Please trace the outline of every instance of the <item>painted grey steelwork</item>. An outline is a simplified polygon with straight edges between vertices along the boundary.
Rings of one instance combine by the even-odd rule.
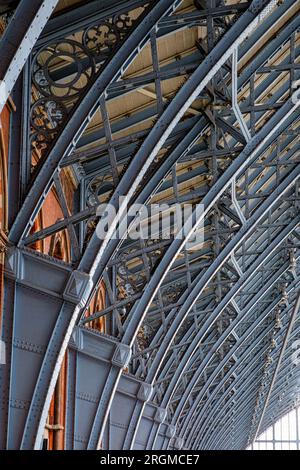
[[[177,238],[164,257],[160,265],[150,279],[149,284],[142,297],[138,302],[137,308],[132,309],[134,313],[129,317],[129,321],[125,323],[125,330],[122,342],[131,346],[144,317],[146,316],[147,307],[153,298],[159,286],[167,272],[168,267],[180,249],[183,244],[181,240]],[[103,393],[104,397],[99,406],[98,412],[96,417],[95,426],[98,420],[98,415],[102,416],[103,412],[103,405],[107,410],[107,406],[111,403],[111,397],[113,394],[117,383],[120,377],[120,373],[112,369],[108,378],[106,386]],[[202,216],[204,216],[215,200],[214,194],[218,193],[218,184],[216,184],[211,193],[212,199],[210,203],[210,194],[207,195],[202,202],[204,204],[205,210]],[[263,129],[262,135],[272,136],[273,132],[277,130],[276,121],[270,124],[270,126]],[[288,105],[286,110],[282,108],[278,115],[278,123],[280,122],[281,116],[281,112],[287,119],[291,111]],[[101,435],[101,428],[98,426],[97,428],[93,427],[92,434]],[[252,148],[258,149],[259,137],[253,140]],[[240,155],[240,160],[235,161],[235,168],[239,168],[238,164],[244,160],[244,155]],[[224,183],[221,178],[219,182],[219,187],[225,189]],[[241,27],[238,21],[235,25],[237,28]],[[198,87],[197,94],[202,89]],[[298,109],[296,104],[292,109]],[[104,401],[108,399],[108,404]],[[102,426],[102,432],[105,430]],[[95,446],[95,437],[93,443]],[[97,262],[100,255],[98,254]],[[124,184],[128,184],[126,180]],[[188,103],[185,98],[185,103]]]
[[[289,339],[289,337],[294,325],[294,322],[298,314],[300,301],[300,294],[299,291],[296,299],[294,308],[286,332],[280,353],[277,361],[275,370],[272,379],[261,413],[255,434],[254,441],[256,439],[261,427],[265,412],[269,403],[270,398],[281,364],[282,358],[285,352],[286,347]]]
[[[177,421],[183,408],[186,404],[189,396],[192,392],[195,385],[196,384],[208,363],[212,360],[213,356],[225,340],[234,330],[239,321],[246,316],[253,314],[253,310],[257,305],[261,298],[261,294],[257,293],[245,309],[245,311],[241,311],[238,317],[230,323],[230,327],[220,337],[203,362],[202,360],[201,366],[197,370],[189,384],[185,392],[173,418],[175,422]],[[237,338],[237,342],[228,353],[228,360],[234,353],[236,348],[240,347],[244,341],[248,339],[252,332],[253,328],[260,325],[260,324],[272,311],[280,303],[280,296],[278,299],[274,300],[270,306],[264,311],[262,317],[258,317],[256,321],[251,324],[251,329],[245,331],[243,335]],[[264,295],[267,295],[270,288],[274,287],[274,283],[278,281],[283,274],[288,270],[288,265],[283,267],[266,283]],[[200,396],[193,402],[193,406],[189,412],[185,417],[184,421],[180,426],[184,430],[189,423],[193,415],[193,408],[195,411],[197,404],[202,401]],[[219,372],[223,366],[224,368],[225,360],[220,368],[219,366]],[[217,368],[213,375],[217,376]]]
[[[215,408],[213,409],[214,415],[209,417],[212,418],[215,423],[219,423],[218,419],[219,419],[218,413],[221,413],[221,410],[225,408],[220,407],[221,402],[227,397],[225,396],[221,396],[221,397],[217,403],[215,403]],[[258,381],[261,381],[262,371],[255,366],[255,371],[252,375],[252,377],[250,373],[250,377],[253,382],[256,373],[258,376]],[[242,387],[242,390],[248,391],[248,384],[245,383],[245,387]],[[243,374],[239,376],[238,380],[243,381],[244,371],[243,369]],[[205,446],[206,444],[205,438],[201,444],[201,445]],[[226,394],[230,393],[232,391],[229,386],[229,388]],[[264,360],[263,362],[262,357],[260,357],[260,362],[261,360],[262,365],[264,365]],[[202,436],[203,432],[203,428],[202,427],[202,432],[199,432],[199,436]],[[211,436],[208,436],[208,441],[210,437]],[[247,348],[245,352],[247,353]],[[233,384],[233,388],[234,386],[236,384]],[[235,394],[233,398],[234,400],[235,396]],[[257,390],[257,387],[254,389]],[[290,359],[290,363],[291,365],[291,361]],[[251,363],[250,361],[250,365],[251,367]],[[201,437],[198,438],[201,439]],[[247,373],[246,376],[247,378]]]
[[[97,110],[100,97],[105,92],[107,87],[112,81],[117,79],[122,75],[133,60],[138,51],[147,40],[147,36],[160,18],[164,15],[172,12],[181,1],[175,0],[163,0],[156,4],[150,9],[148,14],[140,20],[135,29],[124,42],[116,53],[115,52],[97,78],[88,89],[81,102],[76,108],[68,123],[58,137],[56,143],[51,152],[47,157],[47,160],[38,173],[33,185],[27,196],[12,228],[10,235],[12,241],[19,242],[28,225],[37,212],[41,208],[41,203],[50,189],[51,178],[65,155],[71,152],[91,118]],[[124,64],[124,57],[127,58]]]
[[[280,391],[277,391],[277,395],[274,396],[273,401],[278,403],[282,391],[286,384],[286,377],[291,375],[291,364],[290,357],[287,357],[283,364],[282,373],[283,377],[278,380],[277,384]],[[248,425],[245,430],[244,439],[248,432],[251,422],[251,411],[249,412],[249,403],[244,395],[241,398],[239,408],[237,408],[237,411],[241,410],[239,420],[243,422],[246,415],[249,419]],[[244,387],[245,395],[251,396],[251,391],[255,390],[255,386],[257,387],[258,383],[251,384],[250,380],[248,380],[252,378],[251,374],[245,384],[248,388]],[[290,384],[291,394],[292,396],[297,390],[297,376],[296,374]],[[214,448],[220,448],[219,445],[214,442],[214,436],[213,434],[208,442],[208,445]],[[222,443],[226,446],[226,434],[223,429],[222,435],[217,436],[217,439],[220,439]],[[296,339],[299,332],[299,326],[294,330],[293,334]],[[297,402],[297,400],[294,404],[294,408]],[[229,418],[229,415],[224,418]],[[244,441],[244,448],[246,444]],[[198,443],[200,442],[198,439]],[[211,444],[213,441],[213,445]]]
[[[79,311],[83,306],[82,302],[86,301],[91,287],[89,276],[79,271],[73,271],[63,294],[64,303],[60,302],[60,315],[53,329],[51,340],[44,340],[48,346],[38,376],[26,422],[21,444],[21,448],[40,447],[44,424],[46,420],[48,408],[63,356],[65,350]],[[150,9],[149,14],[137,28],[124,43],[123,48],[127,56],[131,47],[134,55],[141,41],[145,41],[145,36],[151,29],[161,15],[171,11],[176,2],[167,1],[162,2]],[[114,54],[111,65],[109,61],[106,71],[108,81],[120,73],[121,63],[124,71],[122,47],[119,52]],[[41,174],[55,171],[55,165],[51,164],[52,157],[48,155],[46,162],[38,175],[38,179],[42,178]],[[65,126],[60,141],[62,146],[67,146],[66,138],[67,129]],[[56,145],[52,155],[60,160],[62,154]],[[84,116],[83,110],[77,108],[77,120],[82,121]],[[105,83],[104,70],[99,79],[104,92]],[[37,195],[36,188],[40,185],[35,181],[30,193]],[[92,93],[102,94],[95,83]],[[27,199],[29,206],[33,201],[29,192]],[[39,411],[34,410],[36,399],[39,403]],[[95,107],[95,99],[90,97],[91,106]],[[70,141],[75,142],[73,134],[69,131]],[[16,220],[22,219],[22,208]],[[127,62],[127,67],[132,59],[129,53],[130,58]],[[43,190],[44,197],[49,188]],[[11,235],[13,240],[14,228],[12,228]],[[20,433],[23,426],[19,426]],[[89,105],[85,101],[85,106]],[[75,281],[76,286],[72,286]],[[15,435],[15,440],[19,436]]]
[[[68,23],[61,12],[49,20],[13,91],[20,110],[12,119],[18,136],[10,153],[10,163],[22,176],[16,183],[10,170],[9,177],[17,192],[9,194],[10,246],[7,256],[1,338],[6,341],[8,365],[0,368],[1,418],[0,448],[38,449],[41,445],[48,409],[65,351],[68,347],[68,376],[65,445],[66,449],[235,448],[245,447],[251,435],[251,419],[260,410],[266,411],[263,428],[290,405],[295,383],[290,384],[282,406],[277,407],[277,396],[283,392],[291,366],[288,361],[290,343],[266,410],[261,408],[262,388],[270,375],[264,361],[276,360],[299,284],[299,106],[292,97],[292,82],[300,78],[297,38],[300,23],[296,2],[288,0],[281,4],[257,0],[228,5],[209,0],[180,13],[181,1],[118,0],[113,6],[107,1],[71,7]],[[129,241],[128,230],[123,230],[121,240],[112,239],[118,223],[114,220],[104,241],[90,228],[100,221],[96,216],[98,196],[113,204],[122,218],[127,208],[117,198],[127,195],[129,202],[149,204],[159,195],[167,202],[199,202],[204,205],[200,219],[191,214],[192,229],[181,238]],[[202,25],[207,37],[196,44],[197,49],[162,66],[158,52],[159,42],[177,32]],[[156,103],[114,123],[109,116],[108,104],[153,83]],[[34,251],[33,244],[66,228],[71,244],[71,263],[64,263]],[[29,231],[53,184],[62,207],[63,219],[33,234]],[[115,44],[89,50],[89,31],[104,23],[112,24],[119,15],[125,15]],[[154,71],[124,79],[124,73],[148,42]],[[73,49],[75,61],[53,71],[39,58],[50,51],[58,59],[60,40]],[[73,213],[68,208],[59,172],[69,166],[79,183]],[[86,310],[101,280],[106,289],[106,308],[87,317]],[[167,104],[163,94],[162,82],[182,75],[188,78]],[[79,90],[63,84],[77,66],[86,73],[87,83]],[[194,251],[186,245],[190,235],[204,219],[204,243]],[[53,129],[42,128],[35,120],[40,106],[54,121]],[[91,330],[88,325],[100,316],[106,319],[108,335]],[[36,169],[31,169],[30,144],[39,145],[42,157]],[[86,128],[99,110],[104,122],[94,131],[86,132]],[[52,91],[60,80],[67,93],[67,99]],[[156,121],[141,131],[130,133],[132,125]],[[131,25],[130,13],[133,9],[141,14]],[[70,38],[70,34],[82,32],[82,42]],[[272,31],[263,48],[256,47]],[[114,138],[119,131],[126,131],[126,137]],[[230,422],[230,432],[226,433],[224,423]],[[31,86],[36,92],[30,105]],[[198,100],[206,102],[199,110]],[[250,409],[243,410],[243,399]],[[28,379],[22,379],[21,368]]]
[[[289,364],[292,370],[294,368],[294,364],[292,362],[290,355],[288,355]],[[292,304],[290,308],[293,307],[293,304]],[[247,390],[247,387],[245,387],[245,390]],[[287,376],[284,377],[287,378]],[[296,375],[297,377],[297,374]],[[249,429],[248,430],[249,432]]]
[[[260,255],[256,262],[252,264],[250,269],[248,274],[248,272],[244,273],[240,280],[228,294],[220,304],[219,308],[215,310],[215,315],[220,314],[222,310],[228,301],[227,298],[229,299],[233,298],[234,294],[238,289],[242,287],[243,283],[241,282],[244,277],[246,283],[251,275],[251,271],[255,271],[260,264],[267,258],[269,252],[270,254],[274,250],[274,246],[277,246],[279,240],[275,239],[276,241],[269,245],[268,249]],[[194,404],[195,406],[199,402],[204,391],[209,385],[209,380],[197,398]],[[216,376],[219,369],[216,369],[211,377]],[[186,419],[186,423],[190,422],[189,421],[188,416]],[[298,220],[296,220],[296,225],[298,224]],[[200,419],[201,414],[200,412],[199,419]],[[203,334],[200,329],[201,334]]]
[[[259,213],[248,220],[247,222],[227,246],[225,252],[218,257],[206,272],[202,279],[200,279],[194,288],[199,296],[208,283],[213,277],[216,269],[219,269],[226,260],[246,235],[249,231],[251,232],[253,228],[259,220],[264,214],[264,211],[270,210],[274,201],[276,201],[276,191],[274,191],[269,199],[267,199],[259,208]],[[183,370],[188,366],[188,363],[194,352],[199,346],[203,340],[208,328],[212,325],[223,311],[234,296],[234,289],[232,289],[222,301],[219,306],[203,325],[187,349],[178,368],[171,381],[162,401],[162,406],[167,408],[170,395],[175,390]],[[161,357],[158,352],[149,372],[150,376],[145,379],[151,381],[155,380],[156,374],[159,369],[159,365],[161,361]],[[191,302],[188,297],[183,305],[177,313],[176,321],[180,322],[185,308],[191,308]],[[170,329],[164,340],[164,345],[169,345],[174,334],[173,329],[173,323]],[[248,280],[251,274],[247,271],[241,276],[239,288],[243,287],[242,279]],[[297,168],[295,174],[291,174],[289,178],[290,184],[294,183],[299,171]],[[283,186],[277,194],[277,198],[283,195]],[[262,261],[266,260],[266,255],[264,252],[261,257]],[[254,262],[250,271],[258,268]],[[134,429],[137,429],[137,423],[134,423]],[[192,296],[194,289],[191,293]]]
[[[249,386],[251,383],[251,379],[253,382],[253,377],[247,371],[247,369],[243,369],[243,373],[237,378],[242,384],[245,377],[249,376],[249,379],[245,383],[243,387],[241,387],[241,393],[249,390]],[[219,403],[217,403],[218,406],[213,410],[214,414],[212,422],[219,423],[220,418],[215,416],[218,412],[220,413],[222,409],[219,405]],[[251,348],[244,350],[246,359],[251,352],[252,346],[251,344]],[[266,337],[268,332],[272,332],[272,325],[270,325],[268,329],[269,330],[265,330],[265,335]],[[236,364],[236,368],[243,365],[240,358],[240,362]],[[221,395],[219,402],[222,402],[226,397]],[[261,381],[261,377],[258,373],[258,381]],[[230,387],[226,392],[226,394],[230,393]],[[253,365],[250,360],[249,366],[252,367]],[[233,387],[236,387],[236,382],[233,382]],[[254,349],[257,343],[253,343],[253,347]],[[260,355],[260,360],[262,363],[262,355]],[[199,431],[199,436],[203,435]],[[205,444],[205,440],[203,440],[203,444]],[[257,365],[255,369],[257,371]],[[237,397],[234,395],[234,399]],[[254,389],[257,390],[257,387]],[[266,350],[267,351],[268,347]],[[253,395],[252,398],[253,400]],[[249,428],[248,431],[249,433]]]

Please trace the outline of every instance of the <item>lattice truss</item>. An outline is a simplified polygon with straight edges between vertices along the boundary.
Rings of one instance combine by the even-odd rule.
[[[70,383],[66,446],[72,448],[148,448],[244,448],[253,440],[260,425],[261,432],[299,402],[297,367],[291,361],[292,343],[299,335],[299,316],[296,317],[264,415],[260,420],[299,291],[300,222],[299,201],[299,107],[293,98],[294,82],[300,78],[299,2],[293,1],[162,0],[158,1],[126,0],[98,9],[90,1],[84,8],[74,5],[69,17],[50,19],[31,52],[14,90],[14,98],[22,112],[14,117],[16,129],[15,160],[21,155],[19,175],[9,198],[12,246],[6,285],[23,299],[21,290],[31,281],[41,292],[48,280],[32,280],[35,263],[63,273],[58,287],[49,286],[60,300],[52,300],[44,293],[44,300],[54,312],[36,334],[44,348],[33,364],[25,347],[22,351],[22,361],[33,380],[24,392],[14,393],[19,356],[15,352],[14,335],[22,337],[24,317],[16,316],[13,333],[5,339],[12,344],[11,371],[3,380],[7,401],[3,413],[16,395],[25,403],[21,411],[10,410],[7,419],[11,430],[19,426],[17,436],[2,437],[12,447],[38,447],[49,402],[62,358],[70,339],[69,375]],[[103,240],[98,239],[95,229],[102,217],[96,213],[99,203],[112,203],[121,219],[125,212],[117,196],[127,196],[130,204],[191,204],[195,213],[197,204],[202,204],[202,213],[192,217],[193,229],[204,235],[201,243],[187,244],[188,236],[178,240],[172,228],[169,238],[160,228],[155,239],[132,240],[125,231],[121,240],[113,238],[114,226]],[[71,247],[71,261],[68,265],[36,252],[37,243],[66,229]],[[47,195],[54,186],[65,216],[52,225],[37,230],[35,224]],[[139,385],[139,391],[126,390],[131,399],[128,414],[119,431],[107,432],[119,401],[126,407],[121,385],[123,379]],[[101,281],[105,285],[106,307],[90,315],[87,307]],[[73,208],[69,207],[61,175],[72,173],[76,188]],[[92,331],[92,320],[106,318],[106,334]],[[116,346],[111,362],[103,351],[108,343]],[[7,310],[19,308],[12,302],[7,292]],[[34,337],[25,327],[24,337]],[[93,354],[85,351],[93,346]]]

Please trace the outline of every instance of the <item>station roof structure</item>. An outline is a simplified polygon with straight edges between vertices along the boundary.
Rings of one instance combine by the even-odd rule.
[[[1,421],[0,448],[40,449],[49,406],[65,353],[68,357],[65,444],[66,449],[246,449],[257,436],[300,403],[298,357],[300,325],[299,305],[300,267],[299,105],[300,99],[300,2],[296,0],[249,1],[229,0],[55,0],[22,0],[18,2],[0,2],[6,25],[0,44],[1,111],[8,96],[14,103],[8,169],[8,245],[5,270],[2,338],[7,345],[7,366],[0,366]],[[38,244],[66,231],[71,258],[64,262],[38,249]],[[54,189],[64,215],[50,224],[38,227],[37,221]],[[105,305],[97,312],[88,308],[100,284],[105,292]],[[71,179],[74,189],[73,205],[69,207],[63,177]],[[102,332],[92,327],[97,318],[106,322]],[[104,206],[114,209],[108,218]]]

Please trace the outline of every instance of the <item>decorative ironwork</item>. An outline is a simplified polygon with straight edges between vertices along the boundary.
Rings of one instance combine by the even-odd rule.
[[[34,101],[31,114],[32,134],[32,146],[41,153],[46,149],[62,126],[68,114],[80,96],[90,84],[92,79],[99,71],[99,67],[128,33],[135,21],[125,13],[120,15],[108,18],[84,31],[81,36],[81,42],[71,39],[62,39],[46,45],[38,51],[33,59],[32,68],[33,97]]]
[[[33,147],[40,151],[47,147],[47,146],[55,136],[66,118],[67,114],[67,108],[63,103],[54,99],[42,98],[35,102],[31,110],[31,124],[33,131]]]
[[[14,11],[12,10],[10,11],[9,11],[0,15],[0,38],[4,33],[4,32],[8,25],[13,15]]]
[[[128,31],[132,27],[133,21],[126,13],[110,18],[86,30],[83,36],[83,44],[95,54],[100,55],[100,57],[104,57],[112,51],[116,45],[118,43],[124,38]]]
[[[89,50],[83,45],[76,41],[68,39],[64,39],[50,44],[39,50],[33,59],[32,70],[32,80],[34,87],[34,96],[39,98],[34,102],[31,110],[32,140],[33,147],[42,152],[53,139],[62,126],[68,114],[68,111],[88,85],[95,72],[95,62],[93,57]],[[70,70],[69,75],[62,80],[57,72],[63,67]]]
[[[33,62],[33,72],[32,77],[33,83],[41,95],[51,98],[55,97],[58,101],[66,101],[79,95],[88,84],[90,79],[95,72],[95,63],[93,57],[88,48],[76,41],[68,39],[65,39],[58,42],[50,44],[39,51],[36,55]],[[72,73],[69,77],[65,77],[63,81],[55,77],[55,67],[61,67],[63,63],[66,66],[72,67]]]

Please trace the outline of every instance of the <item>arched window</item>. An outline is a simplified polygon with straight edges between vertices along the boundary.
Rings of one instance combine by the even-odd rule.
[[[62,243],[61,239],[60,239],[56,241],[53,251],[53,256],[58,259],[62,260],[64,259],[64,255],[63,250]]]
[[[292,410],[281,418],[273,425],[267,428],[267,430],[260,434],[254,443],[248,447],[248,450],[300,450],[300,407]]]
[[[69,253],[69,248],[68,239],[65,231],[61,232],[63,233],[56,234],[51,237],[50,245],[48,254],[56,258],[57,259],[69,262],[70,258]]]
[[[9,114],[6,107],[3,112],[0,116],[0,323],[2,316],[3,288],[4,260],[5,252],[8,240],[7,239],[7,224],[8,220],[7,201],[8,192],[7,191],[7,150],[8,132],[7,132],[9,121]],[[4,115],[5,119],[2,119]]]
[[[4,135],[2,126],[2,122],[0,118],[0,229],[3,233],[7,230],[7,175],[6,170],[7,164],[6,147]]]

